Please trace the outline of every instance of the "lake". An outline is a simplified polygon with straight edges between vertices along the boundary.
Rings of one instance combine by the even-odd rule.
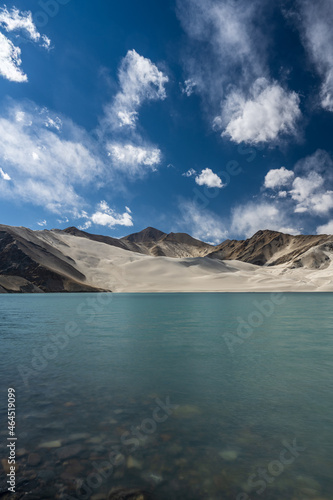
[[[294,500],[333,500],[333,294],[291,293],[286,294],[214,293],[210,294],[78,294],[0,295],[1,336],[1,433],[2,457],[6,457],[7,429],[7,389],[14,388],[16,397],[16,493],[7,497],[32,499],[61,498],[102,500],[108,498],[147,498],[143,492],[157,500],[247,500],[251,499]],[[117,487],[138,490],[131,496],[117,492]],[[0,493],[7,490],[5,479],[1,478]]]

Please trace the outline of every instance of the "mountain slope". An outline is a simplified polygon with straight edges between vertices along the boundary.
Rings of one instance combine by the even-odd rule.
[[[167,234],[155,228],[149,227],[137,233],[134,233],[120,239],[116,239],[111,237],[92,234],[82,231],[74,227],[71,227],[64,230],[66,233],[104,243],[131,251],[147,255],[173,257],[195,257],[204,256],[211,252],[215,247],[196,239],[185,233],[173,233]]]
[[[87,233],[75,228],[33,231],[22,227],[0,226],[0,293],[11,292],[24,292],[39,293],[46,292],[129,291],[133,292],[178,291],[333,291],[333,236],[293,236],[271,231],[259,231],[253,237],[243,241],[228,240],[215,247],[200,241],[184,233],[164,233],[153,228],[120,239]]]
[[[70,257],[66,256],[66,248],[63,249],[64,253],[55,248],[45,240],[41,239],[38,233],[25,228],[13,228],[6,226],[0,225],[0,286],[8,291],[54,292],[75,291],[97,291],[92,287],[85,284],[86,277],[76,269],[75,263]]]
[[[321,235],[316,236],[306,235],[293,236],[274,231],[264,230],[266,231],[259,231],[249,239],[240,241],[234,240],[227,240],[216,247],[209,255],[209,257],[225,260],[238,260],[260,266],[267,265],[271,266],[288,263],[292,266],[293,264],[298,267],[302,260],[297,260],[302,255],[309,251],[310,249],[326,243],[333,242],[333,236]]]

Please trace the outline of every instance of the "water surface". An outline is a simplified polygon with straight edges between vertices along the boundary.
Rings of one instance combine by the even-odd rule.
[[[333,499],[333,440],[332,431],[333,409],[332,373],[333,363],[333,294],[285,294],[272,299],[271,294],[97,294],[1,295],[0,300],[1,335],[1,357],[0,378],[2,387],[1,426],[2,446],[6,439],[6,393],[9,386],[15,388],[17,399],[17,433],[19,450],[16,499],[26,492],[33,498],[108,498],[108,492],[115,487],[137,488],[150,492],[153,499],[208,500],[264,498],[275,500]],[[0,491],[7,490],[3,480]]]

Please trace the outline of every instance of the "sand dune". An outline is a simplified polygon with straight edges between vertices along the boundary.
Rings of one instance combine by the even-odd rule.
[[[66,255],[75,261],[77,270],[86,276],[86,283],[93,287],[107,289],[117,292],[198,292],[293,291],[333,291],[333,251],[331,256],[330,264],[324,269],[289,268],[284,264],[276,266],[259,266],[234,260],[222,261],[205,257],[184,258],[154,257],[125,250],[101,243],[60,233],[51,233],[47,237],[52,246],[60,250],[66,246]],[[41,234],[41,239],[46,237]]]
[[[0,292],[83,291],[141,292],[254,292],[277,291],[297,292],[318,291],[333,292],[333,242],[319,239],[320,244],[312,247],[298,256],[299,250],[292,260],[276,265],[256,265],[238,260],[221,260],[212,256],[178,257],[158,256],[148,253],[137,252],[122,248],[108,239],[99,241],[65,231],[55,230],[32,231],[24,228],[9,228],[3,225],[0,232],[1,253]],[[180,244],[193,245],[200,253],[205,247],[185,235],[162,239],[176,240],[176,254],[181,250]],[[295,239],[284,245],[285,252],[295,251]],[[142,245],[142,241],[135,242],[135,238],[130,243]],[[279,251],[274,255],[280,259]]]

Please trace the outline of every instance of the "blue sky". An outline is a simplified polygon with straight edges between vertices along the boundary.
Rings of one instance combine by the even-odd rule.
[[[181,0],[157,2],[149,0],[116,2],[77,0],[8,1],[0,10],[0,199],[1,223],[40,229],[63,228],[74,225],[88,231],[119,237],[152,225],[166,232],[187,232],[200,239],[215,243],[231,238],[249,237],[261,228],[294,233],[333,233],[333,157],[332,140],[333,106],[333,8],[332,0],[319,0],[315,4],[309,0]]]

